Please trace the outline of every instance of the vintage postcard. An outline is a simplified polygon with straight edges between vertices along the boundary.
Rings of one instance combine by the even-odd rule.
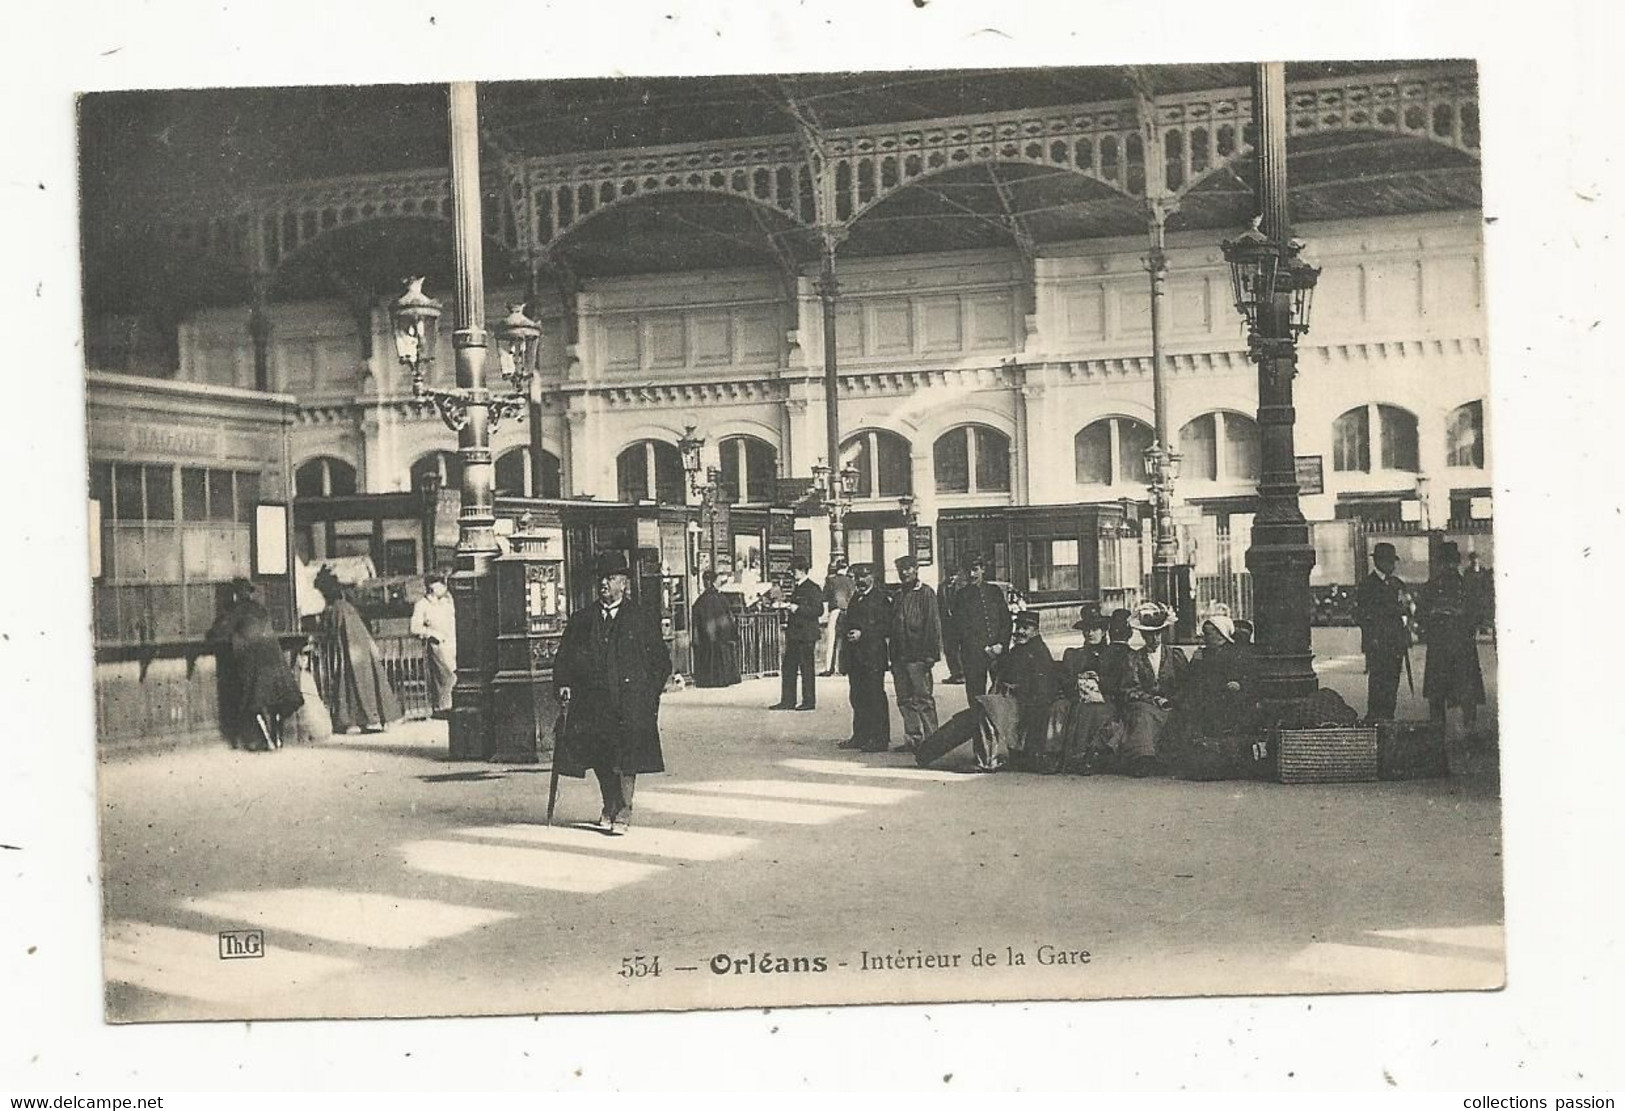
[[[1443,59],[927,70],[92,92],[77,102],[106,1019],[111,1022],[684,1010],[838,1004],[1484,990],[1504,985],[1494,461],[1477,64]]]

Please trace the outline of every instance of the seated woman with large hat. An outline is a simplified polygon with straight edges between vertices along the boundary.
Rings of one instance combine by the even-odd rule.
[[[1106,658],[1102,678],[1106,694],[1116,704],[1125,731],[1119,754],[1122,769],[1136,776],[1153,775],[1161,768],[1159,742],[1180,692],[1187,665],[1186,657],[1171,644],[1162,643],[1164,634],[1172,629],[1175,617],[1167,607],[1155,602],[1141,603],[1128,618],[1128,628],[1139,633],[1145,646],[1135,651],[1125,643],[1111,645]]]

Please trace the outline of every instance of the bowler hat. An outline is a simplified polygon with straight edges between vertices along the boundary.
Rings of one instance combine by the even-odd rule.
[[[630,575],[630,570],[626,557],[622,552],[601,552],[596,558],[594,566],[594,573],[596,577],[601,578],[617,574],[624,575]]]
[[[790,569],[805,572],[811,571],[811,562],[805,556],[794,556],[790,563]]]
[[[1458,543],[1448,541],[1441,544],[1439,552],[1439,558],[1443,563],[1453,565],[1460,564],[1460,552]]]
[[[872,576],[874,572],[872,564],[861,562],[860,563],[852,564],[849,569],[852,576],[855,578]]]
[[[1013,624],[1016,629],[1028,628],[1036,630],[1040,625],[1040,619],[1037,611],[1021,611],[1014,616]]]
[[[1098,605],[1094,604],[1086,604],[1080,608],[1080,618],[1071,625],[1073,629],[1085,631],[1093,629],[1103,629],[1109,627],[1109,619],[1100,612]]]
[[[1374,560],[1385,557],[1397,558],[1397,553],[1393,544],[1388,542],[1379,542],[1372,548],[1371,557]]]

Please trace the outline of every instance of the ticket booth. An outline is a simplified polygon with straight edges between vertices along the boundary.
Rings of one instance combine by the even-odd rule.
[[[554,734],[560,711],[553,684],[553,666],[571,608],[566,584],[565,533],[558,510],[543,508],[514,518],[502,518],[506,552],[494,562],[496,594],[496,669],[492,683],[492,759],[504,763],[535,763],[554,748]]]

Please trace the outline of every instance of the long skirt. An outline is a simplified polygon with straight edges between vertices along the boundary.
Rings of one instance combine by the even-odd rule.
[[[1133,760],[1148,757],[1155,758],[1159,756],[1159,741],[1167,725],[1171,711],[1146,702],[1129,702],[1124,708],[1122,715],[1124,733],[1119,755],[1122,760]]]

